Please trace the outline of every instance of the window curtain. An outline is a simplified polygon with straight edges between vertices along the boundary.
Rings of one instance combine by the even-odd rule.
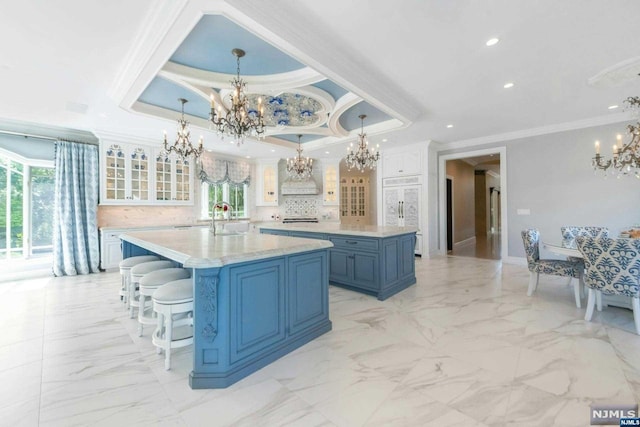
[[[53,254],[54,260],[53,270],[56,276],[97,273],[99,264],[99,246],[97,222],[97,209],[99,193],[99,177],[98,146],[58,140],[56,144],[55,158]]]
[[[201,156],[200,170],[199,175],[202,182],[206,182],[213,185],[228,183],[231,187],[241,187],[244,185],[250,185],[251,175],[250,177],[251,165],[246,162],[239,162],[217,159],[215,159],[210,153],[206,153]]]

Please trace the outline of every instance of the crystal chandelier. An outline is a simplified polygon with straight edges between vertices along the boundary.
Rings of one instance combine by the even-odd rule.
[[[298,135],[298,141],[297,156],[291,159],[287,159],[287,163],[286,168],[289,177],[296,179],[305,179],[311,177],[313,169],[313,159],[307,158],[302,157],[301,139],[302,135]]]
[[[595,156],[592,160],[592,165],[595,171],[602,170],[606,173],[611,168],[612,175],[619,177],[622,175],[628,175],[633,172],[637,178],[640,178],[640,121],[634,125],[628,125],[627,129],[632,139],[626,144],[622,144],[622,135],[618,134],[616,144],[613,145],[613,154],[611,159],[607,159],[600,154],[600,141],[595,141]],[[640,97],[635,97],[628,97],[624,102],[632,109],[640,109]]]
[[[169,145],[167,139],[167,132],[164,130],[164,142],[163,146],[164,150],[167,154],[174,152],[183,159],[185,159],[192,155],[197,159],[203,152],[203,139],[201,135],[197,149],[190,143],[190,137],[189,122],[184,117],[184,104],[188,102],[185,98],[180,98],[178,99],[181,103],[181,117],[178,121],[177,137],[173,145]]]
[[[367,167],[373,170],[376,166],[376,162],[380,159],[380,155],[378,147],[369,149],[368,146],[368,141],[365,133],[364,132],[364,126],[363,122],[367,115],[358,115],[362,123],[361,132],[358,136],[358,145],[356,153],[352,143],[347,149],[348,153],[345,159],[348,170],[355,168],[362,173]]]
[[[222,139],[226,136],[233,138],[239,145],[244,142],[245,138],[249,136],[260,138],[264,138],[265,126],[263,118],[264,109],[262,103],[262,97],[258,98],[258,102],[256,107],[249,105],[249,101],[246,94],[246,84],[240,77],[240,58],[246,54],[242,49],[234,48],[231,53],[237,58],[237,74],[234,80],[231,81],[232,91],[228,96],[228,109],[223,103],[216,108],[213,95],[211,95],[211,110],[209,119]]]

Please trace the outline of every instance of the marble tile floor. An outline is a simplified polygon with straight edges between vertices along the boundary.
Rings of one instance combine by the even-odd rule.
[[[190,426],[588,426],[590,403],[632,403],[640,401],[640,338],[634,332],[632,311],[610,307],[594,315],[593,323],[583,322],[584,310],[575,308],[572,291],[565,279],[543,276],[535,296],[526,297],[528,274],[526,267],[479,259],[450,256],[416,260],[418,284],[383,302],[331,286],[330,306],[334,330],[228,388],[220,390],[190,390],[188,382],[192,353],[189,348],[175,351],[172,371],[164,371],[162,356],[157,355],[149,340],[150,329],[142,338],[137,337],[135,320],[129,319],[116,295],[120,285],[118,273],[12,282],[0,284],[0,426],[134,426],[149,425]]]

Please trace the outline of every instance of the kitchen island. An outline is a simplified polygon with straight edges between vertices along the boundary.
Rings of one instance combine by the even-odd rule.
[[[331,330],[328,305],[328,249],[332,246],[331,242],[314,239],[302,239],[253,233],[213,235],[208,229],[192,228],[191,229],[136,232],[121,235],[123,258],[148,254],[154,254],[173,261],[178,265],[191,270],[194,290],[194,359],[189,381],[191,388],[223,388],[232,384],[319,336]]]
[[[277,224],[271,223],[260,227],[260,233],[294,237],[311,238],[329,241],[334,245],[329,250],[329,279],[331,284],[375,296],[380,300],[384,300],[416,283],[414,250],[415,246],[417,229],[413,227],[347,225],[336,223]]]

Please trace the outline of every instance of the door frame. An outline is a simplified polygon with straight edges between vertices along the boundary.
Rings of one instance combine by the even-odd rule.
[[[445,236],[447,237],[445,246],[446,246],[445,253],[448,253],[449,249],[449,244],[448,225],[449,215],[451,215],[451,244],[453,250],[455,223],[455,219],[454,208],[455,210],[453,194],[454,196],[454,177],[450,175],[446,175],[445,182],[445,218],[447,227],[445,228],[446,232]],[[447,181],[451,181],[451,196],[450,203],[451,209],[448,213],[448,206],[447,201],[448,191],[446,185]]]
[[[500,158],[500,180],[501,192],[500,196],[501,232],[501,258],[504,262],[508,257],[508,235],[507,212],[507,164],[506,147],[502,146],[478,150],[465,151],[449,154],[439,155],[438,180],[438,212],[439,218],[438,253],[445,256],[447,252],[446,236],[446,161],[493,154],[499,154]]]

